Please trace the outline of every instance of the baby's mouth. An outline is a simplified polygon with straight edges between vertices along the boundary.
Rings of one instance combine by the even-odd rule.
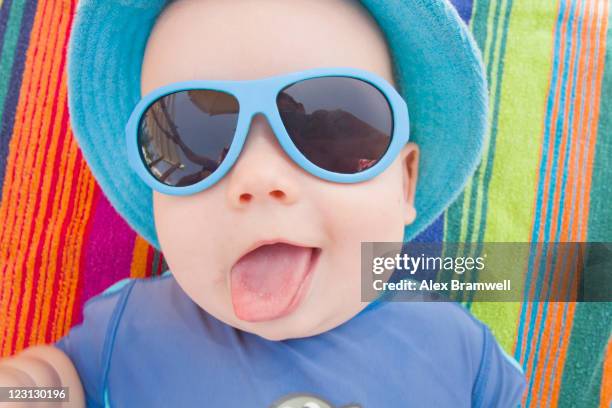
[[[257,322],[275,319],[288,315],[299,305],[308,288],[316,262],[321,252],[319,248],[297,246],[286,243],[274,243],[260,246],[241,257],[233,266],[230,273],[231,298],[235,314],[241,320],[252,322]]]

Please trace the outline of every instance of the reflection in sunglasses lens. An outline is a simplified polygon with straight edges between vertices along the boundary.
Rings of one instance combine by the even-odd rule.
[[[238,119],[239,105],[237,99],[228,93],[210,90],[190,90],[176,92],[159,98],[147,109],[140,122],[138,138],[141,156],[150,172],[158,181],[170,186],[187,186],[192,185],[206,178],[218,168],[228,151],[234,136]]]
[[[385,96],[372,84],[355,78],[343,77],[321,77],[304,80],[291,85],[281,91],[277,97],[277,106],[283,123],[289,135],[299,151],[312,163],[326,170],[338,173],[351,174],[358,173],[371,167],[381,159],[389,146],[393,129],[393,120],[391,108]]]

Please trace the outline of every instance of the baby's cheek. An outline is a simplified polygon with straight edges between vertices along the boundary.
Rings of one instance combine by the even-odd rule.
[[[401,192],[378,188],[364,188],[336,198],[333,205],[327,206],[326,215],[327,222],[333,232],[334,238],[342,241],[359,243],[363,241],[401,241],[403,237],[403,212]]]
[[[212,239],[212,232],[220,229],[216,224],[220,218],[211,213],[211,206],[201,197],[176,197],[157,195],[154,199],[155,222],[157,233],[165,259],[173,273],[188,276],[192,275],[204,278],[218,267],[218,261],[215,249],[212,245],[219,241]]]

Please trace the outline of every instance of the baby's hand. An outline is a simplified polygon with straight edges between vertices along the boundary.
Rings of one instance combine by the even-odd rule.
[[[79,407],[85,407],[83,389],[78,374],[71,361],[62,351],[55,347],[44,345],[29,348],[13,357],[0,360],[0,387],[68,387],[68,402],[41,402],[37,403],[31,402],[6,402],[0,401],[0,408],[17,406],[24,407]]]

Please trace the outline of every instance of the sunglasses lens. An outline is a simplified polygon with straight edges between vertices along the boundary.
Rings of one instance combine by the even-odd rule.
[[[233,140],[238,120],[239,105],[237,99],[228,93],[211,90],[190,90],[173,93],[162,97],[151,104],[140,121],[138,139],[142,159],[150,172],[158,181],[170,186],[187,186],[192,185],[206,178],[216,170],[224,159]]]
[[[386,98],[378,88],[365,81],[348,77],[321,77],[301,81],[286,87],[277,95],[277,106],[284,125],[295,146],[308,160],[319,167],[332,172],[348,174],[358,173],[371,167],[383,157],[389,146],[393,129],[393,120],[392,111]]]

